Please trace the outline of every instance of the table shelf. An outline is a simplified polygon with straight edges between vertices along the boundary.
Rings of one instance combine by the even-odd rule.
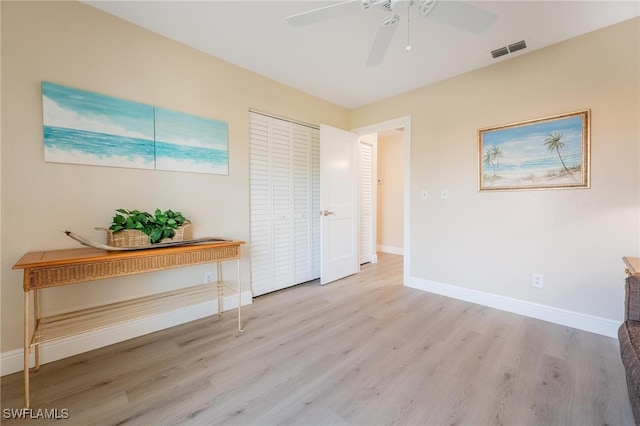
[[[49,342],[116,325],[140,318],[160,314],[174,310],[200,304],[204,301],[215,300],[219,297],[224,297],[237,294],[237,290],[231,287],[230,282],[223,283],[219,286],[214,282],[151,295],[59,314],[38,319],[33,332],[30,344],[35,345]]]

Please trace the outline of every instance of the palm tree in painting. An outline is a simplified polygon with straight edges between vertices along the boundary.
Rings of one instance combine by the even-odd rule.
[[[483,158],[483,164],[488,167],[492,167],[492,168],[494,172],[494,177],[496,174],[496,170],[495,165],[493,161],[493,158],[491,150],[488,150],[484,153]]]
[[[487,149],[483,156],[483,163],[484,165],[493,169],[493,175],[497,177],[497,172],[499,168],[499,160],[503,157],[503,153],[501,149],[496,146],[492,146],[491,149]]]
[[[569,173],[569,169],[566,166],[564,162],[560,153],[560,149],[564,148],[564,142],[561,141],[563,134],[558,132],[553,133],[548,135],[543,144],[547,147],[548,151],[552,152],[555,150],[565,170]]]
[[[494,173],[494,175],[498,169],[499,171],[499,162],[502,157],[503,159],[503,153],[501,149],[497,146],[493,146],[491,150],[491,154],[493,161],[495,165]]]

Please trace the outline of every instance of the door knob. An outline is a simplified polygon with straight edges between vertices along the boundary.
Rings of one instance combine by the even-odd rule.
[[[335,213],[327,210],[324,210],[320,212],[321,216],[327,216],[332,214],[336,214]]]

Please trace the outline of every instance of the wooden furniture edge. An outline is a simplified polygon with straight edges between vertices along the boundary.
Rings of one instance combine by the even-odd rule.
[[[31,290],[54,287],[90,281],[164,270],[213,262],[220,259],[232,260],[240,257],[240,246],[244,241],[227,241],[221,242],[121,252],[113,252],[92,248],[86,248],[31,252],[27,253],[14,265],[13,269],[24,269],[23,289],[26,293]]]
[[[622,258],[626,266],[625,273],[630,276],[632,275],[636,275],[640,276],[640,258],[636,257],[624,257]]]
[[[41,267],[54,266],[67,263],[71,261],[75,263],[87,263],[102,259],[107,260],[134,258],[138,258],[148,256],[154,256],[162,254],[185,253],[199,251],[204,248],[227,247],[245,244],[244,241],[229,240],[224,242],[206,243],[190,245],[147,249],[135,251],[110,251],[87,247],[53,250],[47,250],[27,252],[13,265],[12,269],[25,269],[37,267]]]

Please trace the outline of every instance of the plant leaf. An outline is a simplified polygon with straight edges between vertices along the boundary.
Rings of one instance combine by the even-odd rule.
[[[162,233],[162,238],[172,238],[174,235],[175,234],[173,230],[169,229],[164,229]]]
[[[156,243],[162,239],[163,230],[159,228],[155,228],[153,229],[152,229],[150,234],[149,235],[151,243]]]

